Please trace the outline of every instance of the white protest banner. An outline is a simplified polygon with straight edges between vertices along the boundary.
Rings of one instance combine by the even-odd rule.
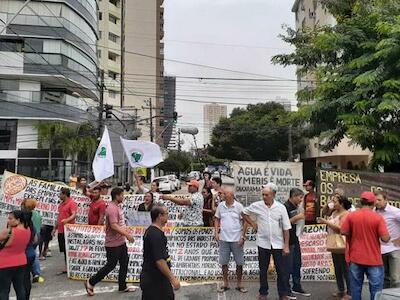
[[[2,186],[0,193],[0,213],[7,213],[13,210],[20,209],[21,202],[25,199],[30,198],[36,199],[38,202],[36,209],[42,216],[44,225],[54,225],[57,219],[60,190],[63,186],[48,182],[5,171],[3,175]],[[81,224],[87,224],[89,207],[91,200],[75,189],[70,189],[72,199],[77,203],[78,209],[76,223]],[[140,203],[144,202],[144,195],[138,194],[125,196],[122,206],[126,219],[131,220],[135,218],[132,214],[135,214]],[[168,226],[176,226],[181,223],[180,216],[183,211],[186,207],[176,205],[170,201],[166,201],[165,204],[168,207],[170,215]],[[189,196],[188,194],[174,195],[180,198]],[[107,201],[111,200],[108,196],[104,198]],[[140,225],[133,222],[131,225]]]
[[[243,161],[233,161],[232,163],[235,189],[236,194],[238,198],[243,204],[248,205],[256,201],[262,200],[261,192],[262,186],[270,182],[275,183],[278,187],[276,198],[279,201],[283,203],[288,199],[290,189],[295,187],[302,188],[303,182],[302,163],[282,162],[265,162]]]
[[[168,239],[168,247],[172,260],[172,271],[183,281],[216,280],[221,279],[221,269],[218,263],[218,244],[214,238],[214,229],[201,227],[176,227],[174,228],[165,228],[165,233]],[[84,280],[95,274],[106,262],[104,243],[105,234],[103,226],[68,225],[65,231],[67,255],[68,277],[72,279]],[[326,229],[324,225],[311,225],[305,227],[304,233],[300,238],[301,247],[305,250],[302,258],[306,265],[302,269],[302,280],[322,281],[334,280],[334,275],[330,253],[326,251],[325,243],[326,239]],[[135,238],[135,242],[127,244],[130,258],[127,278],[129,282],[138,282],[141,269],[143,254],[143,241],[144,227],[128,227]],[[250,234],[244,248],[245,256],[245,263],[243,273],[245,280],[258,280],[259,269],[258,262],[258,252],[255,240],[255,234]],[[117,271],[115,269],[105,280],[117,281]],[[234,275],[234,265],[231,263],[230,275]]]
[[[97,149],[92,165],[93,172],[95,180],[99,182],[110,177],[114,175],[114,163],[113,156],[110,139],[108,130],[106,125],[105,127],[102,138]]]
[[[157,144],[150,142],[146,141],[130,140],[124,139],[120,136],[121,143],[124,149],[124,151],[132,168],[142,167],[151,168],[163,161],[162,153],[160,148]]]

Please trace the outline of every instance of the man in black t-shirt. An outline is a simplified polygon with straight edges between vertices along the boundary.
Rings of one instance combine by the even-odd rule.
[[[288,282],[289,290],[290,291],[289,298],[291,299],[295,299],[295,296],[292,294],[297,294],[305,296],[311,296],[311,294],[307,293],[302,287],[300,282],[301,278],[301,267],[302,263],[301,258],[301,252],[299,240],[297,234],[297,229],[296,223],[301,220],[305,218],[304,214],[299,212],[299,208],[304,198],[304,192],[297,188],[292,188],[290,191],[290,197],[288,201],[284,203],[291,223],[292,227],[289,231],[289,240],[290,252],[288,258],[288,263],[289,271],[292,277],[293,287],[290,287],[290,282]]]
[[[174,300],[174,294],[173,289],[177,291],[180,287],[180,282],[171,271],[171,259],[168,253],[167,243],[167,239],[162,229],[168,221],[168,209],[163,205],[157,203],[151,210],[152,225],[146,229],[143,239],[143,260],[142,271],[140,277],[140,286],[142,290],[142,300]]]

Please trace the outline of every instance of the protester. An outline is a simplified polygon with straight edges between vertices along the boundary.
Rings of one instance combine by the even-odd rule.
[[[190,192],[190,198],[183,198],[183,199],[175,197],[172,195],[160,195],[160,199],[164,200],[168,200],[178,205],[185,206],[187,208],[183,211],[182,216],[183,222],[183,226],[204,226],[203,221],[203,206],[204,202],[203,197],[198,191],[199,187],[199,182],[196,180],[192,180],[187,183],[188,189],[189,194]]]
[[[112,186],[104,182],[99,185],[100,189],[100,196],[108,196],[109,192],[109,190],[111,187]]]
[[[153,203],[154,201],[152,192],[146,192],[144,198],[144,202],[138,205],[138,211],[142,211],[143,212],[147,211],[151,211],[152,207],[153,207]]]
[[[346,250],[346,259],[350,266],[350,280],[352,300],[361,300],[362,288],[364,280],[364,274],[368,276],[369,283],[370,299],[373,300],[376,294],[383,289],[384,269],[380,246],[380,241],[387,242],[391,239],[383,217],[373,211],[376,200],[374,193],[370,192],[363,192],[360,197],[361,209],[349,214],[345,219],[341,227],[341,233],[345,235],[349,244]]]
[[[131,187],[129,183],[125,183],[124,190],[124,195],[130,195],[131,193]]]
[[[31,220],[35,230],[35,240],[34,251],[35,255],[34,260],[32,267],[32,273],[33,277],[32,282],[35,283],[43,283],[44,279],[41,275],[41,271],[39,259],[39,255],[36,253],[36,249],[40,240],[40,234],[42,223],[42,218],[40,214],[37,210],[35,210],[37,203],[38,202],[34,199],[25,199],[21,204],[21,206],[22,210],[26,210],[32,214]]]
[[[203,176],[204,182],[203,189],[206,188],[207,188],[211,189],[212,187],[211,177],[211,173],[207,171],[205,171],[204,173],[203,171]]]
[[[304,219],[304,213],[299,213],[299,207],[302,203],[304,196],[304,192],[297,188],[291,188],[289,195],[289,200],[284,203],[285,207],[287,211],[292,228],[289,231],[289,242],[290,252],[288,256],[288,267],[289,273],[292,278],[292,287],[290,287],[290,281],[289,284],[289,292],[288,296],[294,298],[293,294],[297,294],[308,297],[312,295],[307,292],[302,288],[301,282],[301,268],[302,264],[301,255],[301,250],[299,240],[297,234],[297,227],[296,223]]]
[[[222,203],[222,197],[224,190],[223,192],[222,185],[222,179],[219,177],[213,177],[211,180],[212,192],[214,200],[216,206],[218,206],[221,201]]]
[[[351,288],[348,265],[345,258],[345,247],[343,249],[339,249],[331,250],[332,260],[334,265],[335,271],[335,275],[338,292],[334,293],[334,296],[346,300],[351,299]],[[326,224],[328,231],[328,235],[335,235],[340,234],[341,227],[346,217],[348,216],[351,205],[350,201],[346,197],[336,194],[333,198],[333,205],[334,203],[333,211],[331,215],[327,220],[323,218],[317,218],[317,221],[322,224]],[[345,281],[346,282],[347,292],[345,289]],[[343,247],[345,244],[343,242]]]
[[[134,173],[135,181],[136,181],[137,191],[136,189],[136,194],[144,194],[148,192],[150,190],[144,186],[145,177],[137,174],[138,173]]]
[[[247,223],[243,224],[242,216],[243,208],[242,204],[236,201],[232,190],[227,190],[224,194],[225,201],[221,202],[218,206],[215,215],[215,222],[214,226],[215,230],[215,237],[219,245],[219,263],[222,267],[223,277],[223,286],[218,289],[218,292],[224,292],[229,289],[228,277],[229,265],[228,267],[231,254],[232,252],[236,265],[236,269],[237,283],[236,290],[242,293],[246,293],[249,291],[242,286],[242,277],[244,261],[244,251],[243,247],[246,237]]]
[[[259,299],[263,300],[267,299],[269,287],[268,288],[267,273],[271,255],[272,255],[277,273],[277,281],[278,291],[280,299],[289,299],[287,263],[283,257],[289,255],[289,230],[291,226],[287,212],[284,205],[274,200],[277,189],[276,185],[271,183],[262,189],[262,193],[263,201],[258,201],[245,208],[242,215],[246,222],[250,224],[257,232],[257,240],[260,274],[260,280]],[[252,219],[252,217],[256,218],[255,223]]]
[[[65,264],[64,266],[64,270],[56,274],[59,275],[67,273],[66,258],[65,238],[64,233],[64,226],[67,224],[75,224],[75,220],[77,212],[77,205],[74,200],[70,196],[70,189],[62,187],[60,191],[60,196],[61,202],[58,208],[58,217],[56,223],[56,228],[54,228],[52,234],[54,237],[56,230],[58,233],[58,239],[59,249],[64,255],[64,260]]]
[[[51,252],[49,248],[49,244],[53,237],[52,231],[53,233],[54,227],[55,226],[50,225],[42,225],[40,232],[39,251],[39,260],[46,260],[46,257],[51,257]]]
[[[317,198],[316,194],[314,190],[315,186],[314,182],[311,180],[307,180],[303,185],[307,192],[307,193],[304,198],[305,221],[305,225],[315,224],[318,210],[318,205]]]
[[[104,200],[102,199],[100,194],[101,190],[101,188],[96,186],[90,196],[91,200],[90,206],[89,204],[88,223],[90,225],[103,225],[104,223],[104,217],[106,208],[106,204]]]
[[[85,177],[81,177],[80,176],[79,181],[76,188],[77,188],[78,191],[86,195],[87,187],[87,181]]]
[[[25,268],[24,277],[24,284],[26,292],[26,299],[30,299],[31,285],[31,274],[33,270],[33,266],[35,259],[36,255],[35,246],[38,242],[37,233],[33,224],[32,219],[32,213],[25,209],[21,212],[23,212],[23,217],[25,221],[26,225],[30,230],[31,234],[29,242],[25,251],[25,252],[27,259],[27,264]]]
[[[112,201],[108,205],[105,213],[106,223],[105,233],[106,231],[105,244],[107,261],[106,265],[97,272],[97,273],[84,283],[87,294],[90,296],[94,296],[94,286],[99,282],[113,270],[119,261],[119,272],[118,279],[120,292],[132,292],[136,290],[132,287],[128,287],[126,283],[126,277],[128,269],[129,258],[125,238],[130,242],[134,241],[133,236],[126,230],[125,225],[124,213],[123,212],[119,205],[124,201],[123,189],[117,187],[117,188],[112,189],[111,194]]]
[[[27,300],[27,291],[25,285],[25,274],[27,262],[27,257],[25,252],[29,242],[31,239],[31,232],[24,216],[24,213],[20,210],[16,210],[8,214],[8,228],[0,233],[0,299],[9,299],[10,288],[12,283],[15,291],[17,300]]]
[[[215,205],[213,196],[210,188],[207,188],[205,186],[202,190],[202,194],[204,202],[203,205],[203,222],[205,227],[212,227],[213,225],[213,221],[215,210]]]
[[[400,288],[400,209],[388,204],[387,193],[382,191],[376,191],[375,193],[377,201],[376,204],[376,212],[384,218],[391,238],[388,243],[381,242],[381,252],[383,260],[385,273],[384,280],[384,288]]]
[[[167,243],[167,239],[163,231],[163,228],[168,220],[168,210],[163,204],[157,204],[152,208],[151,213],[152,225],[147,228],[143,237],[143,259],[142,270],[140,276],[140,286],[142,290],[142,300],[174,300],[174,294],[173,289],[178,290],[180,287],[180,282],[171,271],[171,258],[168,253]]]

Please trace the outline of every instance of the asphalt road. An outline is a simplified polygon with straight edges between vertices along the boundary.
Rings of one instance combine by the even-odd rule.
[[[88,297],[81,281],[68,280],[65,274],[57,276],[56,273],[62,269],[63,258],[58,251],[54,242],[51,247],[53,250],[53,256],[42,263],[43,275],[46,281],[42,284],[34,284],[31,293],[31,299],[87,299]],[[224,293],[220,294],[215,291],[220,283],[208,283],[204,282],[199,284],[188,284],[182,283],[182,288],[176,294],[176,300],[240,300],[257,299],[258,293],[258,282],[245,282],[244,285],[250,291],[246,294],[242,294],[233,289],[234,283],[230,284],[232,289]],[[141,292],[139,288],[136,292],[125,294],[121,294],[117,291],[118,287],[116,283],[101,283],[96,286],[94,299],[126,299],[137,300],[141,299]],[[305,297],[299,296],[298,299],[307,300],[335,299],[331,295],[335,290],[336,286],[334,282],[304,282],[303,287],[313,295],[310,297]],[[276,291],[276,282],[270,282],[270,299],[278,299]],[[364,299],[368,299],[367,286],[364,286]]]

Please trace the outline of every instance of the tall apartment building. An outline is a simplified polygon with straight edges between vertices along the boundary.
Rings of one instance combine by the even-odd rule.
[[[123,14],[125,22],[124,31],[124,50],[122,71],[124,86],[124,93],[122,101],[122,111],[137,115],[141,119],[146,119],[150,118],[150,101],[152,106],[151,112],[153,116],[158,116],[153,119],[153,141],[161,145],[164,143],[161,135],[164,128],[161,115],[164,104],[163,80],[164,76],[164,45],[162,41],[164,36],[164,11],[162,0],[124,0],[125,5]],[[139,122],[139,128],[143,135],[138,139],[150,140],[150,121]]]
[[[331,151],[325,152],[319,149],[320,139],[318,138],[311,139],[307,147],[305,152],[302,156],[305,166],[304,170],[313,170],[317,166],[326,166],[346,169],[352,166],[364,166],[368,164],[372,156],[371,152],[367,150],[363,150],[357,145],[350,145],[350,141],[346,136],[339,144],[338,146]],[[328,25],[334,25],[337,21],[319,1],[311,0],[296,0],[291,11],[295,13],[296,23],[296,29],[300,30],[307,27],[313,29],[319,26]],[[315,83],[315,78],[313,74],[308,74],[307,76],[298,78],[298,89],[300,90],[308,87],[312,88]],[[306,174],[305,172],[304,177],[312,177],[314,174]]]
[[[171,149],[177,149],[177,134],[176,125],[173,119],[174,114],[176,105],[176,77],[168,76],[164,76],[164,105],[163,114],[165,118],[164,121],[164,131],[162,135],[164,146],[164,148]]]
[[[121,97],[120,93],[121,89],[121,39],[122,25],[121,21],[122,4],[121,0],[101,0],[98,2],[99,8],[98,14],[99,34],[98,47],[97,52],[99,60],[99,66],[104,72],[104,82],[105,86],[104,99],[104,103],[110,104],[117,107],[121,107]]]
[[[227,106],[225,105],[221,105],[214,103],[210,104],[207,104],[203,106],[203,118],[205,131],[204,132],[204,144],[210,144],[212,131],[215,126],[219,121],[222,118],[226,118],[227,116]]]
[[[93,107],[98,99],[96,42],[98,37],[97,22],[97,5],[95,0],[59,1],[32,1],[24,7],[26,1],[16,0],[0,0],[0,174],[5,169],[40,178],[48,177],[47,150],[39,149],[36,125],[39,121],[56,120],[70,124],[75,124],[91,120],[87,112],[88,108]],[[71,170],[71,162],[63,156],[62,151],[54,151],[53,156],[53,177],[57,180],[67,180]]]

